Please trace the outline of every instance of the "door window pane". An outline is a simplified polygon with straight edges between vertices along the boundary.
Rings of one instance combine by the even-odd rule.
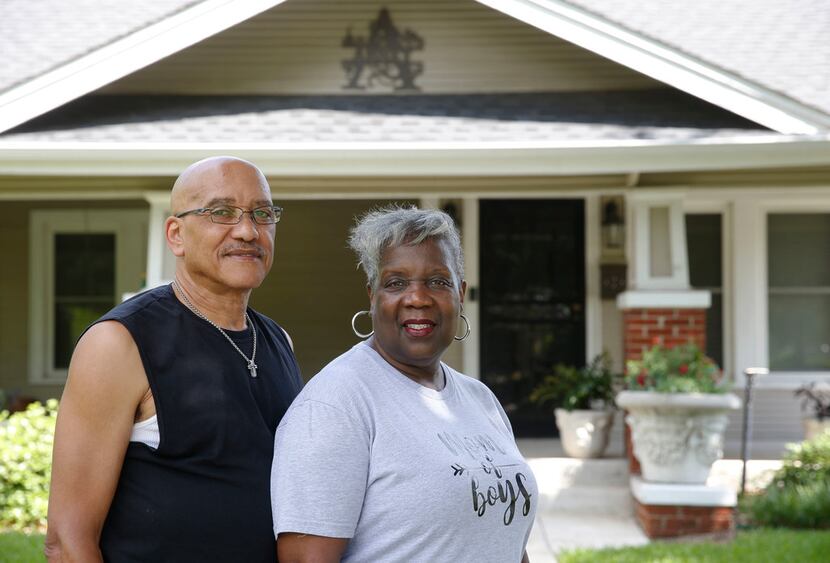
[[[772,370],[785,371],[822,371],[830,369],[830,214],[806,213],[802,214],[770,214],[767,218],[769,342],[769,365]]]
[[[76,340],[87,326],[115,305],[115,234],[55,234],[54,284],[54,316],[55,322],[53,367],[57,369],[67,369]]]
[[[723,341],[723,286],[722,263],[722,215],[716,214],[686,214],[687,251],[688,255],[690,284],[693,288],[711,291],[711,306],[706,312],[706,353],[722,367],[724,362]]]

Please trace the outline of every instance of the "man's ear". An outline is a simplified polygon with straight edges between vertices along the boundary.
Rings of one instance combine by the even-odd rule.
[[[165,225],[166,243],[176,257],[180,257],[184,256],[184,241],[181,222],[179,219],[171,216],[166,220]]]

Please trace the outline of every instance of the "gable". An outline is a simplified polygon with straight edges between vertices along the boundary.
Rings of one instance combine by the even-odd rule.
[[[719,60],[705,60],[684,50],[683,46],[664,42],[646,31],[628,28],[629,21],[618,21],[580,6],[581,1],[595,9],[606,4],[586,0],[474,0],[479,3],[534,28],[618,63],[617,70],[628,68],[626,76],[609,86],[587,86],[596,89],[633,89],[655,85],[625,84],[639,72],[781,133],[823,134],[830,130],[830,113],[770,88],[754,76],[745,77],[719,65]],[[168,0],[180,9],[125,35],[61,63],[0,92],[0,131],[6,130],[142,69],[280,4],[286,0],[200,0],[182,4],[182,0]],[[513,44],[488,28],[483,44],[475,52],[475,64],[447,66],[443,57],[431,62],[431,69],[449,70],[447,81],[480,93],[488,92],[486,84],[493,84],[494,92],[516,92],[580,90],[579,78],[591,82],[606,75],[592,63],[566,56],[534,65],[536,50],[524,45],[507,60],[503,56]],[[458,29],[455,10],[472,0],[451,3],[444,0],[426,0],[407,5],[407,10],[442,13],[435,6],[450,6],[445,15],[450,35]],[[512,80],[509,72],[474,88],[467,72],[481,68],[521,72],[537,81],[533,84]],[[311,50],[303,49],[296,60],[277,55],[280,64],[297,63],[303,83],[308,84],[321,75],[320,66],[306,64]],[[707,0],[705,4],[713,29],[706,30],[713,43],[720,37],[719,27],[732,25],[718,14],[719,3]],[[49,41],[64,31],[60,21],[48,33],[36,34],[26,48],[33,52],[49,46]],[[83,18],[85,26],[99,21],[104,28],[112,10],[141,3],[137,0],[124,0],[111,9],[99,10]],[[814,0],[792,6],[800,18],[823,17]],[[358,0],[332,3],[329,12],[340,8],[359,11],[367,2]],[[222,70],[240,71],[250,59],[243,57],[238,64],[226,64],[213,78],[216,84],[222,83]],[[786,64],[793,60],[786,41],[781,49]],[[632,0],[609,0],[610,4],[636,7]],[[554,85],[538,84],[553,75],[563,78]],[[36,4],[47,7],[62,0],[43,0]],[[461,61],[463,49],[446,52]],[[290,4],[313,3],[322,0],[291,0]],[[798,30],[784,36],[798,42]],[[116,0],[102,0],[94,3],[98,8]],[[331,15],[317,11],[313,17],[327,19]],[[12,24],[25,27],[27,23],[11,18]],[[750,0],[734,0],[745,6],[753,5]],[[278,85],[294,84],[288,77]],[[242,81],[246,88],[254,88],[253,83]],[[465,21],[480,23],[469,16]],[[434,92],[443,92],[436,83]],[[54,14],[67,14],[55,9]]]
[[[398,31],[411,30],[424,40],[424,49],[412,51],[411,60],[423,63],[423,73],[414,79],[422,94],[586,91],[655,88],[662,85],[650,78],[494,10],[474,0],[391,0],[381,3],[375,0],[290,0],[103,88],[102,93],[205,94],[211,95],[282,94],[390,94],[394,88],[377,80],[372,87],[357,91],[344,88],[348,80],[341,62],[354,57],[356,51],[341,45],[348,31],[355,38],[368,39],[370,23],[377,20],[381,6],[387,8]]]

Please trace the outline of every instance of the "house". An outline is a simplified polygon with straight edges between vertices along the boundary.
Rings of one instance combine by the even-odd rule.
[[[277,229],[275,268],[251,303],[287,327],[306,377],[356,341],[348,322],[366,303],[363,280],[343,242],[355,214],[393,200],[446,209],[458,218],[465,246],[471,338],[451,349],[448,361],[494,388],[521,436],[545,433],[553,425],[526,401],[535,380],[557,362],[580,363],[607,349],[619,366],[651,343],[696,340],[704,344],[740,388],[745,367],[769,367],[772,373],[758,382],[754,418],[755,446],[775,451],[801,436],[799,407],[791,392],[800,382],[830,378],[830,47],[830,7],[820,1],[747,0],[645,3],[628,0],[109,0],[80,3],[8,0],[0,8],[0,202],[6,213],[0,227],[0,388],[42,398],[59,395],[74,341],[84,326],[127,294],[171,280],[173,264],[161,236],[172,181],[187,164],[213,154],[236,154],[262,166],[285,213]],[[739,439],[737,415],[728,439]]]

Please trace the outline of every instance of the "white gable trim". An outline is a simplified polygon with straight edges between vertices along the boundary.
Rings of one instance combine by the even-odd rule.
[[[781,133],[792,134],[813,134],[830,129],[830,116],[771,90],[663,44],[627,30],[598,16],[560,0],[476,0],[481,3],[598,54],[726,109]]]
[[[206,0],[187,9],[117,40],[6,92],[0,95],[0,133],[153,63],[279,4],[285,0]]]
[[[463,144],[441,143],[294,143],[266,144],[244,143],[166,144],[150,143],[115,145],[107,143],[0,143],[0,175],[176,176],[192,162],[212,155],[231,154],[256,162],[266,174],[274,176],[353,177],[361,176],[380,177],[469,176],[564,175],[706,170],[826,165],[830,151],[830,137],[808,140],[777,136],[765,139],[677,144],[639,141],[596,143],[475,143]]]

